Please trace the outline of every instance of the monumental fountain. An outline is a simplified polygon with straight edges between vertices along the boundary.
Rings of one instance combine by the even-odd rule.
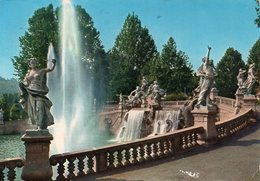
[[[81,60],[83,56],[83,51],[80,45],[80,32],[78,28],[77,17],[74,6],[70,0],[63,0],[62,5],[60,18],[61,20],[60,37],[61,43],[59,61],[57,61],[57,69],[49,77],[49,86],[53,88],[50,91],[49,96],[53,102],[53,113],[55,121],[55,125],[50,128],[50,131],[55,138],[52,144],[51,152],[62,152],[75,150],[97,146],[100,142],[97,137],[99,136],[97,128],[95,127],[96,121],[94,120],[92,111],[93,101],[91,86],[91,79],[86,71],[85,66]]]

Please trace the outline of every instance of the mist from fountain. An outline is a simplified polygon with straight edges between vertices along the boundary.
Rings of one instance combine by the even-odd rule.
[[[76,13],[73,5],[70,0],[63,0],[61,11],[61,24],[60,37],[61,41],[60,54],[60,60],[57,64],[57,67],[54,73],[50,74],[48,78],[48,82],[50,89],[49,96],[53,103],[53,107],[52,111],[55,121],[55,126],[50,127],[50,131],[53,135],[54,139],[52,142],[51,152],[56,153],[60,153],[77,150],[90,147],[97,144],[96,135],[99,135],[97,129],[93,128],[95,125],[92,109],[93,103],[93,99],[91,87],[91,81],[87,74],[81,61],[82,50],[80,46],[79,31],[76,19]]]

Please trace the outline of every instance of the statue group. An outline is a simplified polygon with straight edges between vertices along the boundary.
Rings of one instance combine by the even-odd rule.
[[[237,84],[238,88],[236,93],[239,94],[248,95],[252,94],[252,90],[253,86],[256,81],[255,72],[255,63],[253,63],[249,65],[249,68],[247,74],[247,78],[246,75],[246,71],[242,69],[239,69],[239,72],[237,76]]]
[[[119,104],[123,104],[123,102],[128,107],[140,107],[142,104],[145,108],[147,105],[147,99],[150,98],[150,104],[156,105],[160,105],[161,98],[165,95],[165,91],[159,87],[158,82],[156,81],[149,85],[148,82],[145,77],[143,77],[140,86],[136,86],[136,89],[132,91],[131,92],[129,96],[128,97],[127,95],[127,100],[124,100],[124,97],[126,97],[121,94],[120,94],[119,98],[120,100]]]
[[[36,65],[38,61],[34,58],[30,58],[32,59],[29,59],[29,69],[22,82],[18,83],[21,91],[21,97],[20,102],[23,108],[27,113],[32,124],[36,124],[38,128],[38,130],[47,129],[47,127],[53,124],[54,124],[54,120],[50,110],[52,103],[46,96],[49,91],[48,87],[47,86],[47,73],[53,71],[55,67],[55,63],[56,63],[55,59],[52,60],[52,65],[50,68],[38,69]]]

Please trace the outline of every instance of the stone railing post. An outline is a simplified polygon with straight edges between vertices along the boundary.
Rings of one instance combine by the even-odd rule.
[[[243,100],[243,107],[246,108],[252,108],[254,112],[255,110],[256,112],[256,102],[257,100],[255,96],[253,95],[244,95]]]
[[[96,172],[99,173],[103,171],[106,171],[108,167],[107,162],[108,157],[107,159],[107,153],[105,152],[100,152],[102,153],[98,153],[96,156]]]
[[[194,118],[194,126],[202,126],[204,129],[204,134],[200,135],[198,142],[198,144],[204,145],[208,145],[213,144],[216,142],[217,138],[217,132],[215,124],[217,115],[217,109],[214,105],[214,107],[206,107],[194,108],[191,112]]]
[[[51,180],[53,174],[52,172],[52,168],[49,161],[49,151],[50,141],[53,140],[53,136],[50,134],[48,130],[26,130],[26,133],[21,137],[22,141],[24,141],[26,153],[25,158],[25,164],[22,170],[22,174],[21,176],[23,180],[28,181],[47,181]]]

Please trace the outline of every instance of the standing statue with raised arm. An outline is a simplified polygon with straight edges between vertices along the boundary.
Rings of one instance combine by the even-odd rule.
[[[213,61],[209,59],[209,58],[211,47],[208,47],[207,57],[205,59],[203,63],[200,76],[204,77],[203,78],[201,84],[199,96],[197,105],[195,106],[199,108],[201,106],[199,105],[208,106],[212,106],[210,103],[209,98],[210,92],[214,84],[214,80],[215,74],[214,68]]]
[[[52,61],[52,65],[50,68],[38,69],[37,70],[36,64],[36,60],[35,58],[31,58],[30,60],[29,58],[29,68],[28,72],[24,78],[24,80],[19,84],[21,91],[21,97],[20,102],[23,108],[28,114],[30,120],[31,120],[32,124],[36,124],[38,128],[38,130],[47,129],[47,127],[53,124],[54,124],[54,120],[50,110],[52,103],[46,96],[49,90],[46,84],[47,73],[53,71],[55,67],[56,62],[54,58]]]
[[[246,89],[245,94],[247,94],[247,95],[252,93],[252,90],[253,86],[256,81],[255,74],[255,63],[253,63],[249,65],[248,73],[246,81],[245,80],[244,85]]]

